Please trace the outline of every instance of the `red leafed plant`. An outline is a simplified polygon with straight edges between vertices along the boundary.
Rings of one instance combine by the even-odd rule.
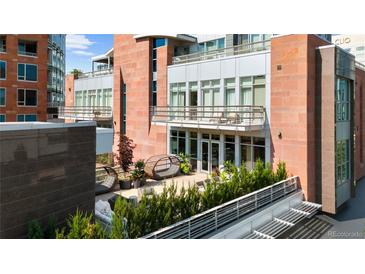
[[[128,172],[133,162],[133,150],[136,146],[133,142],[133,140],[128,137],[124,135],[120,137],[120,141],[118,145],[118,152],[115,156],[116,159],[119,165],[122,167],[123,171]]]

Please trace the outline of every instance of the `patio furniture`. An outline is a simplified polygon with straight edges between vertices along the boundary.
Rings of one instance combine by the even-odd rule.
[[[173,177],[177,175],[180,171],[180,162],[181,162],[178,156],[174,155],[158,155],[150,157],[147,161],[146,161],[144,170],[146,175],[156,180],[161,180],[169,177]]]
[[[98,195],[106,193],[113,191],[115,186],[118,182],[118,175],[116,171],[112,168],[108,166],[104,166],[97,169],[98,170],[102,170],[107,173],[106,174],[105,178],[100,182],[96,182],[95,187],[95,195]]]

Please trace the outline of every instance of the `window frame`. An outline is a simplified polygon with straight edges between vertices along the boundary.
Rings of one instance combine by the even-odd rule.
[[[3,89],[4,91],[4,104],[2,104],[4,105],[0,104],[0,107],[6,107],[7,99],[7,91],[6,87],[1,87],[0,85],[0,90]]]
[[[37,114],[31,113],[29,114],[17,114],[16,117],[16,121],[19,122],[35,122],[33,121],[26,121],[26,116],[35,116],[35,121],[37,121]],[[18,118],[19,116],[23,116],[24,117],[23,121],[19,121]]]
[[[32,83],[38,82],[38,64],[26,63],[17,63],[17,81],[26,82],[34,82]],[[29,80],[25,79],[28,77],[26,77],[27,75],[26,70],[26,66],[29,66],[28,65],[37,67],[36,68],[36,80]],[[19,79],[19,65],[24,65],[24,80]]]
[[[16,99],[18,108],[19,107],[38,107],[38,95],[39,97],[38,89],[33,89],[21,88],[17,88]],[[28,90],[31,91],[36,91],[36,105],[26,105],[26,94]],[[19,104],[18,98],[19,94],[19,90],[23,90],[24,92],[24,104]]]
[[[7,61],[1,60],[0,61],[1,63],[2,61],[5,65],[5,77],[3,78],[0,77],[0,80],[6,80],[7,76]]]
[[[4,54],[7,53],[7,36],[5,35],[0,35],[0,38],[4,37],[4,42],[5,40],[4,47],[1,48],[4,50],[0,50],[0,54]]]
[[[28,57],[37,58],[38,56],[38,41],[36,40],[30,40],[22,39],[18,39],[17,52],[18,56],[24,56]],[[24,51],[25,52],[20,52],[19,49],[19,43],[21,42],[32,42],[36,43],[36,51],[35,53]]]
[[[255,136],[239,136],[240,140],[239,141],[239,148],[240,152],[239,156],[241,166],[242,164],[242,146],[248,147],[250,150],[250,152],[251,166],[247,166],[245,161],[245,164],[246,168],[253,170],[255,166],[255,160],[254,162],[255,157],[254,150],[256,147],[262,148],[264,149],[265,157],[266,158],[266,139],[265,137]],[[259,138],[264,140],[265,144],[265,145],[260,145],[254,144],[254,138]],[[250,143],[246,142],[242,142],[242,137],[250,138]],[[266,163],[266,159],[263,159],[262,158],[263,163]]]

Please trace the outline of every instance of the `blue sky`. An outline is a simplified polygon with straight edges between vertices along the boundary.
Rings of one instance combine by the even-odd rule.
[[[113,47],[113,35],[111,34],[90,35],[86,34],[68,34],[66,37],[66,73],[70,72],[74,68],[80,69],[84,72],[92,71],[91,57],[105,53],[108,50]]]

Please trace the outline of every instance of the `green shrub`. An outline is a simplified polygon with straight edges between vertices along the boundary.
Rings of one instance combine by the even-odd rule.
[[[45,230],[44,235],[46,239],[55,239],[56,237],[56,232],[55,234],[56,228],[56,218],[54,216],[50,216],[52,217],[49,217],[47,226]]]
[[[183,174],[188,175],[191,171],[191,167],[190,160],[189,156],[184,154],[185,153],[180,153],[179,156],[181,160],[180,165],[180,170]]]
[[[142,180],[145,176],[145,172],[144,170],[145,164],[143,160],[139,160],[135,163],[134,168],[135,169],[131,171],[131,179],[134,180]]]
[[[42,228],[40,224],[37,220],[33,220],[29,222],[28,227],[27,238],[30,239],[43,239],[44,237],[44,233]]]
[[[112,155],[111,155],[107,153],[103,154],[101,154],[96,156],[96,163],[101,163],[99,164],[107,165],[111,166],[113,163]]]
[[[195,184],[187,188],[182,188],[179,193],[175,184],[168,186],[164,186],[162,193],[158,195],[154,193],[151,195],[143,194],[140,201],[136,206],[124,199],[118,197],[114,209],[114,216],[112,220],[112,230],[110,235],[105,234],[105,231],[92,224],[91,216],[85,216],[77,212],[68,223],[69,234],[65,234],[65,229],[57,231],[56,238],[104,238],[109,237],[115,239],[134,238],[138,238],[212,208],[239,197],[268,186],[287,177],[287,171],[284,163],[280,163],[275,173],[270,164],[265,164],[261,161],[257,161],[253,170],[249,172],[243,163],[239,169],[228,161],[225,165],[224,175],[220,174],[221,178],[216,176],[206,183],[205,190],[201,193]]]

